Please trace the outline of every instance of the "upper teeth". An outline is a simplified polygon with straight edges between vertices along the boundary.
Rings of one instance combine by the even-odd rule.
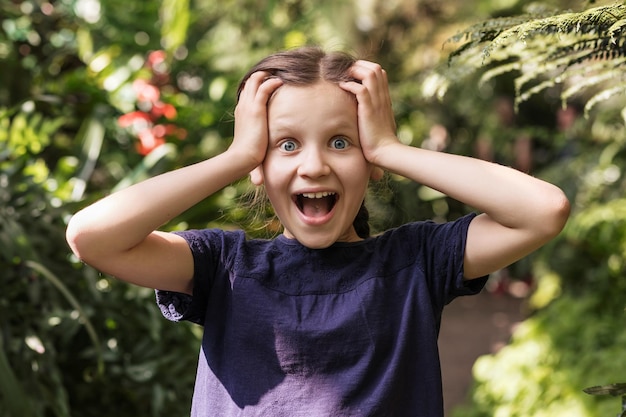
[[[303,197],[312,199],[315,198],[321,198],[326,197],[330,195],[334,195],[336,193],[330,192],[318,192],[314,193],[302,193],[302,195]]]

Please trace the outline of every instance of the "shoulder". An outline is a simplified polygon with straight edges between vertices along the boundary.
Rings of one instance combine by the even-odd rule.
[[[223,247],[230,247],[234,245],[238,245],[245,241],[246,237],[244,232],[240,230],[229,231],[216,228],[211,228],[209,229],[191,229],[183,231],[174,231],[173,233],[185,239],[191,248],[193,252],[203,252],[207,250],[214,250]]]
[[[455,220],[444,222],[437,222],[430,220],[411,222],[389,230],[375,237],[379,244],[398,244],[400,245],[409,243],[428,244],[435,241],[459,238],[465,238],[471,221],[476,217],[476,213],[470,213]]]
[[[389,230],[371,239],[368,244],[372,246],[370,251],[378,258],[385,260],[386,268],[391,268],[391,263],[397,267],[404,267],[416,263],[425,269],[425,265],[434,262],[441,262],[450,259],[461,262],[465,249],[469,225],[476,215],[472,213],[455,220],[441,223],[430,220],[411,222]]]
[[[244,231],[240,230],[226,230],[215,228],[208,229],[193,229],[182,231],[173,232],[186,240],[195,258],[212,259],[214,263],[218,262],[228,266],[250,259],[269,256],[263,254],[270,254],[280,252],[281,248],[277,247],[279,239],[250,239]]]

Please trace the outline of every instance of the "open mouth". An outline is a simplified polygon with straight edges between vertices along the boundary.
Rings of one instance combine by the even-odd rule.
[[[307,217],[322,217],[328,214],[332,210],[336,203],[337,199],[337,195],[333,192],[318,192],[314,193],[307,193],[297,194],[295,197],[295,202],[299,210]]]

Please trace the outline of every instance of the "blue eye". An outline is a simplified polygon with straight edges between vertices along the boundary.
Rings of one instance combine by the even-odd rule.
[[[347,139],[342,137],[337,137],[332,139],[331,146],[335,149],[346,149],[349,145],[349,143]]]
[[[285,140],[279,145],[280,149],[286,152],[292,152],[296,150],[298,148],[297,147],[296,143],[292,140]]]

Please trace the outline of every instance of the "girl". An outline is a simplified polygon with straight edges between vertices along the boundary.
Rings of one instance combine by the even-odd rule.
[[[404,145],[397,139],[385,71],[378,65],[337,53],[327,54],[315,47],[278,53],[261,61],[244,78],[239,89],[233,142],[226,152],[194,165],[160,175],[109,196],[75,214],[68,227],[67,240],[76,255],[95,268],[132,283],[157,289],[157,300],[165,316],[172,320],[190,320],[205,326],[192,407],[192,416],[443,416],[443,405],[437,340],[442,308],[456,296],[479,293],[489,273],[508,265],[542,246],[561,231],[569,214],[569,203],[559,188],[512,169],[477,159],[429,151]],[[155,229],[208,196],[249,173],[254,184],[263,186],[285,230],[274,240],[248,240],[241,231],[205,230],[165,233]],[[414,222],[369,238],[363,202],[369,180],[379,178],[385,169],[442,192],[481,211],[448,223]]]

